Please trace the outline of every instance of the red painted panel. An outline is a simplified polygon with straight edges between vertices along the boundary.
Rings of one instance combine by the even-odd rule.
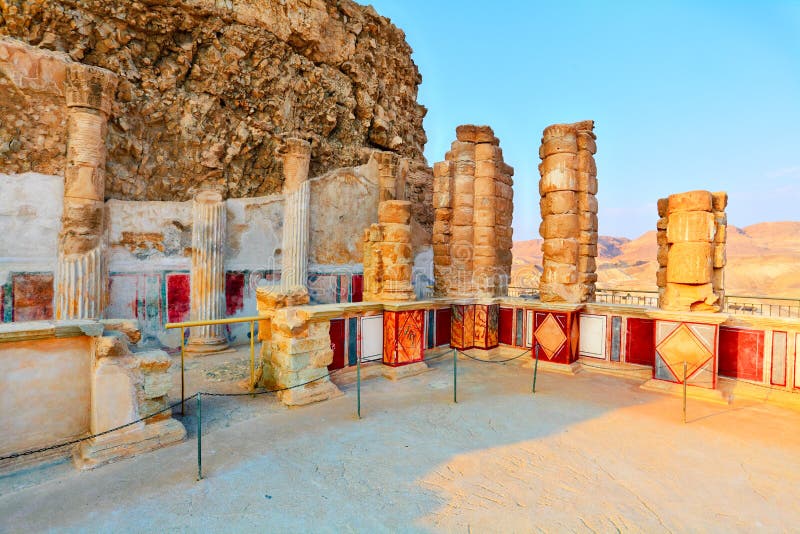
[[[514,339],[513,323],[514,313],[512,308],[500,308],[499,315],[499,343],[507,345],[513,345]]]
[[[451,312],[450,307],[436,310],[436,329],[435,342],[436,346],[446,345],[450,344]]]
[[[48,320],[53,319],[53,283],[54,277],[52,273],[24,273],[12,275],[12,295],[13,299],[12,312],[12,321]]]
[[[655,341],[654,337],[655,331],[654,320],[650,319],[628,318],[627,323],[626,350],[625,361],[631,363],[652,366],[655,364]]]
[[[226,286],[225,290],[226,300],[226,315],[233,316],[239,311],[243,309],[245,277],[243,272],[230,272],[226,274]]]
[[[358,274],[352,276],[352,302],[363,302],[363,275]]]
[[[722,326],[720,330],[719,347],[719,374],[723,376],[759,381],[763,378],[763,371],[764,331],[739,329]]]
[[[534,314],[534,337],[541,347],[540,357],[543,357],[552,362],[568,364],[572,363],[575,359],[572,347],[573,343],[571,330],[572,322],[571,313],[549,312],[542,312],[536,311]],[[561,332],[559,336],[554,335],[547,329],[540,331],[539,328],[548,320],[548,316],[552,316],[555,320]],[[549,354],[545,347],[553,350],[553,354]],[[560,340],[560,344],[556,343]]]
[[[190,274],[175,273],[166,275],[167,308],[168,322],[182,322],[188,320],[189,316],[190,300]]]
[[[331,346],[333,353],[333,361],[327,368],[331,371],[345,367],[345,319],[331,319],[329,331],[331,342]]]

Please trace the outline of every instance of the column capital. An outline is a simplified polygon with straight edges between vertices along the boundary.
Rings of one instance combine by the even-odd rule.
[[[286,138],[277,149],[277,154],[282,158],[283,164],[284,183],[283,188],[284,193],[290,193],[298,190],[301,184],[306,181],[308,177],[311,153],[311,145],[308,141],[298,138]]]
[[[66,101],[67,107],[84,107],[98,110],[109,116],[111,111],[111,107],[118,80],[117,76],[113,72],[97,67],[76,63],[72,63],[67,66]]]

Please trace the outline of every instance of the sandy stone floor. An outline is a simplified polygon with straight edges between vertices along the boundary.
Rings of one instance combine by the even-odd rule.
[[[271,396],[208,399],[203,402],[203,458],[205,479],[197,483],[194,405],[184,419],[190,434],[184,443],[82,474],[63,463],[0,478],[0,531],[170,532],[175,531],[366,532],[429,531],[442,532],[623,531],[796,531],[800,520],[800,412],[751,401],[725,406],[689,399],[689,424],[682,424],[681,399],[640,390],[636,380],[584,372],[576,376],[540,373],[536,397],[530,395],[531,371],[518,366],[459,361],[459,404],[452,403],[452,360],[444,358],[433,363],[431,372],[394,383],[378,377],[363,383],[363,420],[355,419],[355,384],[343,385],[344,397],[309,407],[286,409]],[[232,382],[248,372],[241,353],[220,355],[190,369],[190,393],[198,387],[237,390]]]

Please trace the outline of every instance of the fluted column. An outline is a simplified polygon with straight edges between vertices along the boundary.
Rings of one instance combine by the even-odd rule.
[[[67,153],[65,173],[64,208],[59,240],[55,298],[57,319],[94,319],[102,316],[104,309],[105,274],[103,252],[103,221],[107,122],[117,81],[115,74],[104,69],[71,63],[67,68],[66,99],[67,110]]]
[[[281,291],[288,293],[307,293],[308,244],[309,240],[310,190],[308,178],[311,150],[310,144],[303,139],[291,138],[286,140],[279,153],[283,160],[285,181],[283,186],[284,202],[284,216],[281,281]]]
[[[202,191],[195,196],[193,203],[192,249],[190,321],[211,320],[225,318],[225,286],[224,253],[226,217],[226,206],[220,193],[215,191]],[[191,329],[187,350],[195,352],[211,352],[223,349],[228,346],[224,325],[207,325]]]

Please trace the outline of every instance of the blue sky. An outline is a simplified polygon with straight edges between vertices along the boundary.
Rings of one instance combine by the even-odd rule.
[[[729,191],[728,223],[740,227],[763,221],[800,220],[800,0],[779,2],[761,1],[690,2],[524,1],[375,0],[369,3],[404,30],[423,78],[418,100],[429,109],[424,125],[429,139],[425,152],[430,163],[441,160],[455,136],[455,126],[466,123],[489,124],[500,139],[506,161],[515,167],[515,239],[538,238],[538,148],[543,128],[552,123],[594,119],[598,138],[599,220],[601,234],[634,237],[656,227],[656,199],[673,193],[696,189]]]

